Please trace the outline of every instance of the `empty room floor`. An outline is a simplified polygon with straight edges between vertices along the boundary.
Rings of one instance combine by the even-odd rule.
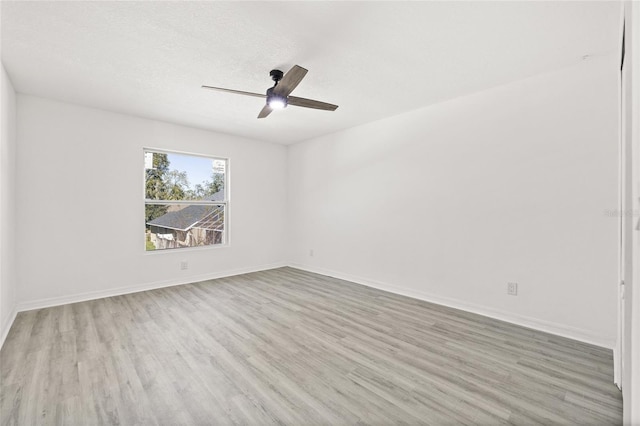
[[[613,383],[612,351],[469,313],[290,268],[283,268],[238,276],[19,313],[0,352],[1,374],[0,415],[1,425],[100,425],[315,424],[622,424],[622,397]]]

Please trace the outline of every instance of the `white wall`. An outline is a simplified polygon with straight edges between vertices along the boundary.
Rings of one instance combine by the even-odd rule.
[[[1,70],[0,111],[0,244],[0,348],[15,316],[16,296],[16,275],[14,251],[15,223],[15,159],[16,137],[16,95],[10,80],[3,65]]]
[[[282,265],[284,258],[286,147],[93,109],[20,94],[17,99],[18,148],[17,153],[17,244],[19,279],[18,299],[20,310],[172,283],[185,282]],[[143,146],[226,157],[230,158],[230,247],[144,253]],[[182,260],[189,261],[189,270],[181,272],[179,265]]]
[[[616,66],[613,56],[588,59],[577,65],[295,145],[289,151],[290,257],[294,265],[425,299],[456,306],[613,348],[616,336],[618,222],[615,214],[609,217],[604,211],[618,208],[618,166]],[[519,296],[506,295],[507,282],[519,282]]]

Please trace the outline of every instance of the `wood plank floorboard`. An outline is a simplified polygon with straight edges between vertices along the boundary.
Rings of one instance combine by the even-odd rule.
[[[537,424],[622,425],[622,399],[613,382],[613,351],[469,313],[377,290],[338,279],[289,268],[279,269],[19,313],[0,352],[0,425],[304,425],[419,425],[533,425]]]

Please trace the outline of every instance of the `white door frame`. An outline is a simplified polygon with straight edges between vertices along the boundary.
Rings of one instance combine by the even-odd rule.
[[[618,145],[619,153],[618,163],[618,209],[620,213],[618,217],[618,299],[617,338],[613,356],[614,364],[614,382],[619,389],[622,389],[623,366],[624,364],[623,357],[624,350],[623,346],[624,336],[624,308],[623,289],[622,285],[624,277],[624,224],[622,211],[624,211],[624,182],[625,178],[624,171],[624,155],[625,133],[624,128],[625,124],[624,113],[624,88],[623,67],[621,64],[618,76]],[[621,7],[620,16],[619,57],[622,64],[624,60],[623,42],[624,38],[625,8]]]
[[[634,230],[631,237],[633,241],[633,277],[632,308],[632,312],[628,314],[632,332],[632,338],[630,344],[630,348],[632,363],[629,367],[631,368],[631,385],[632,397],[628,401],[630,415],[629,419],[631,424],[640,424],[640,76],[640,2],[634,1],[629,4],[629,13],[632,24],[632,32],[631,37],[633,41],[631,48],[630,56],[632,61],[631,65],[634,78],[632,82],[632,106],[631,110],[632,128],[632,153],[633,157],[632,170],[628,171],[632,174],[632,193],[634,217]]]
[[[623,168],[621,184],[625,201],[621,215],[625,227],[622,242],[626,241],[625,250],[620,252],[623,267],[622,276],[626,275],[625,290],[625,310],[620,313],[619,331],[623,333],[619,343],[621,351],[618,358],[626,360],[622,371],[617,372],[621,377],[623,401],[623,424],[640,425],[640,77],[640,2],[626,0],[623,5],[627,27],[626,31],[625,64],[631,87],[624,87],[626,93],[621,97],[621,101],[626,100],[620,112],[625,118],[620,120],[625,129],[621,133],[622,146],[621,150]]]

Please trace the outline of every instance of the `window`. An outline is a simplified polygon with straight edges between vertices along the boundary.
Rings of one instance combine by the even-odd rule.
[[[227,244],[226,221],[228,206],[228,192],[227,181],[228,159],[155,150],[144,150],[145,170],[145,246],[147,251],[218,245]]]

